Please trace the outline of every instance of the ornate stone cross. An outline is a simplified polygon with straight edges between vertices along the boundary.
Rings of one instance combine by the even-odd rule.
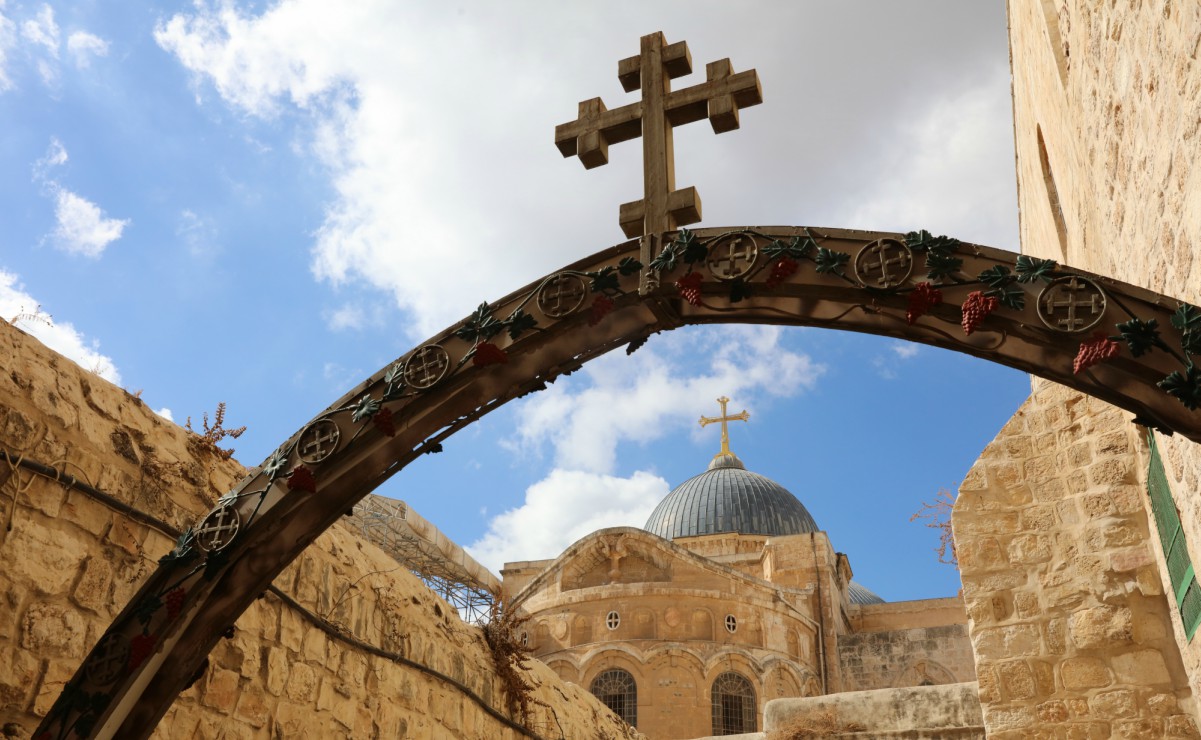
[[[717,417],[711,417],[701,416],[699,424],[704,427],[712,423],[721,423],[721,450],[715,457],[723,455],[730,454],[727,422],[732,421],[749,421],[749,413],[745,410],[737,414],[731,415],[727,415],[727,405],[730,399],[724,396],[717,399],[721,409],[721,414]]]
[[[644,198],[620,205],[619,222],[625,235],[631,238],[673,230],[701,220],[701,203],[694,187],[675,190],[672,127],[708,118],[716,134],[739,128],[738,109],[762,103],[762,93],[755,69],[735,74],[728,58],[706,65],[706,81],[672,93],[669,80],[692,73],[691,56],[685,41],[667,44],[661,31],[641,37],[641,53],[618,62],[618,77],[627,93],[641,88],[642,100],[609,111],[599,97],[579,102],[578,120],[555,127],[555,143],[565,158],[576,154],[587,169],[608,163],[608,145],[643,136]]]

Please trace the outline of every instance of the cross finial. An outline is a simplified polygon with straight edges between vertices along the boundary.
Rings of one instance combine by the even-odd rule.
[[[694,187],[675,190],[672,127],[708,118],[716,134],[739,128],[738,109],[762,103],[762,93],[755,69],[735,74],[728,58],[706,65],[706,81],[672,93],[669,80],[692,73],[691,56],[685,41],[667,44],[661,31],[641,37],[640,54],[618,62],[618,77],[627,93],[641,89],[641,100],[609,111],[599,97],[580,102],[577,120],[555,127],[555,143],[565,158],[576,154],[588,170],[608,163],[608,145],[642,136],[644,157],[644,198],[620,205],[619,221],[626,236],[631,238],[670,231],[701,220],[701,203]],[[643,264],[649,264],[650,255],[644,254]]]
[[[721,414],[717,417],[711,417],[701,416],[699,424],[704,427],[712,423],[721,423],[721,450],[714,457],[732,454],[730,453],[727,421],[749,421],[749,414],[746,410],[734,415],[727,415],[727,405],[730,399],[723,396],[717,399],[721,409]]]

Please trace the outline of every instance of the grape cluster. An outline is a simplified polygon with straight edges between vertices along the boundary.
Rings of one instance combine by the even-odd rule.
[[[906,313],[907,322],[911,325],[919,318],[928,312],[931,307],[942,304],[942,291],[932,286],[929,282],[924,281],[917,284],[909,295],[908,306]]]
[[[144,633],[131,638],[128,662],[131,671],[140,666],[154,651],[157,640],[156,636]]]
[[[980,291],[972,291],[962,305],[962,318],[961,325],[966,335],[972,334],[982,321],[999,306],[999,300],[994,296],[986,296]]]
[[[596,326],[609,313],[613,310],[615,304],[613,300],[605,295],[596,295],[592,304],[588,324],[590,326]]]
[[[773,264],[768,278],[765,283],[767,288],[774,289],[783,283],[785,280],[796,272],[798,268],[798,263],[794,260],[788,257],[784,257]]]
[[[1107,337],[1104,333],[1097,332],[1088,340],[1081,343],[1073,365],[1073,373],[1077,374],[1081,371],[1119,355],[1120,345]]]
[[[164,599],[169,620],[173,620],[181,613],[186,595],[186,590],[182,587],[177,587],[165,595]]]
[[[675,283],[681,297],[694,306],[701,306],[701,294],[700,287],[702,280],[700,273],[696,272],[690,272],[679,279]]]

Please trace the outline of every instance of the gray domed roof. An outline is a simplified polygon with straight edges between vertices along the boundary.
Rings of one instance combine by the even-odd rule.
[[[848,585],[847,593],[849,600],[853,603],[862,605],[887,603],[884,599],[862,585],[852,580]]]
[[[710,464],[708,470],[680,484],[663,499],[649,517],[643,529],[667,539],[731,532],[735,533],[774,536],[799,534],[819,531],[817,524],[802,503],[786,489],[768,478],[746,470],[744,465],[733,453],[725,452],[716,456]]]

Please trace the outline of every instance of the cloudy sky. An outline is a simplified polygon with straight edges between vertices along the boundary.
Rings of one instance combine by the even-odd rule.
[[[0,2],[0,315],[179,422],[228,403],[228,423],[248,426],[236,458],[251,466],[349,387],[480,304],[621,240],[617,205],[642,196],[638,143],[614,145],[609,166],[587,171],[553,146],[553,127],[575,118],[577,101],[599,95],[611,109],[632,100],[615,77],[617,60],[637,53],[639,35],[655,31],[689,43],[696,72],[675,85],[702,80],[704,63],[729,56],[736,71],[757,68],[766,102],[743,112],[741,130],[716,137],[704,122],[676,130],[677,185],[698,187],[707,226],[774,224],[931,231],[1010,250],[1018,249],[1004,2],[425,2],[329,2],[53,3]],[[858,580],[890,600],[950,595],[958,589],[958,573],[935,562],[936,534],[907,518],[941,488],[952,488],[1029,390],[1022,374],[940,350],[849,333],[760,327],[713,327],[661,335],[634,356],[606,356],[546,391],[500,410],[399,475],[380,492],[404,499],[495,570],[505,561],[549,557],[601,526],[638,525],[670,488],[702,470],[718,444],[717,432],[695,424],[723,393],[752,420],[732,430],[732,446],[749,466],[795,492],[851,562]]]

